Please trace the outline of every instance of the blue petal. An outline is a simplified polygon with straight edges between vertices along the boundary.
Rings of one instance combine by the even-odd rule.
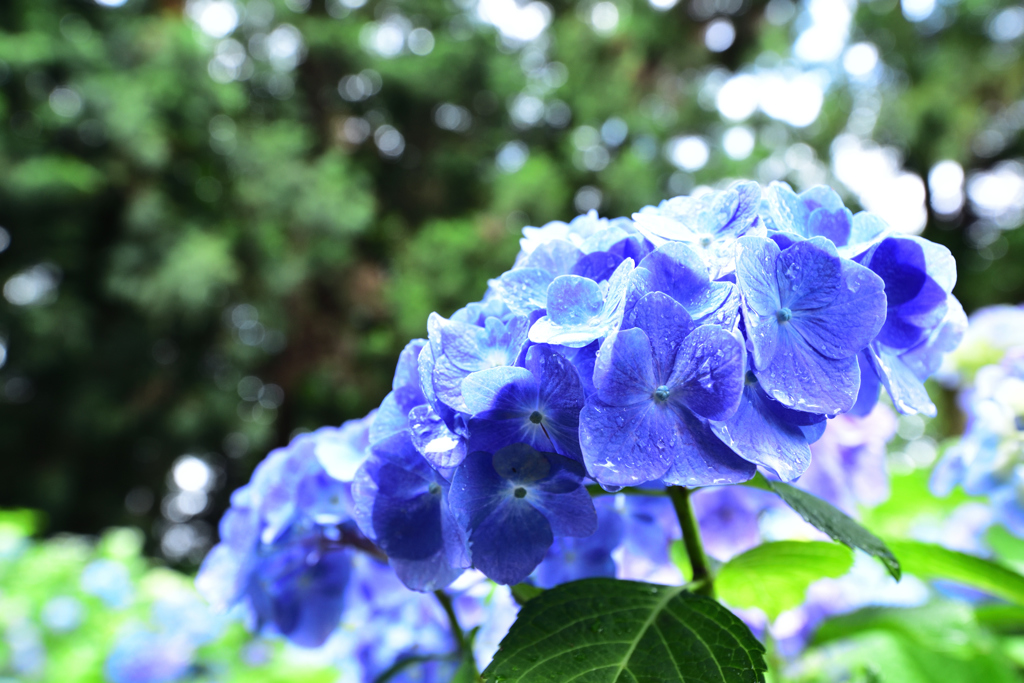
[[[572,274],[587,278],[599,282],[607,281],[624,259],[622,255],[605,251],[597,251],[584,256],[574,267]]]
[[[550,478],[529,487],[528,492],[524,499],[540,511],[548,521],[555,536],[585,537],[594,533],[597,527],[597,515],[590,494],[582,485],[583,469],[574,462],[566,459],[559,463],[555,454],[549,454],[553,466]],[[570,469],[568,465],[577,465]]]
[[[808,210],[812,212],[817,209],[822,208],[834,212],[844,208],[843,202],[839,195],[831,188],[825,185],[817,185],[803,192],[799,196],[801,201]]]
[[[951,294],[947,296],[946,314],[941,323],[934,328],[926,339],[911,349],[901,353],[901,359],[918,378],[928,378],[939,369],[944,354],[957,348],[964,335],[968,323],[966,315],[959,301]]]
[[[403,431],[408,428],[408,414],[400,407],[394,392],[390,392],[384,399],[376,413],[376,417],[370,427],[369,434],[370,443],[377,443]]]
[[[850,236],[852,221],[852,213],[844,207],[831,211],[823,207],[813,210],[808,218],[807,227],[807,236],[819,236],[827,238],[837,246],[843,246],[847,244]]]
[[[555,276],[551,273],[538,268],[519,268],[507,272],[498,278],[491,280],[489,284],[516,315],[528,315],[532,312],[546,307],[548,289]]]
[[[441,330],[441,342],[443,354],[459,369],[471,372],[504,365],[514,365],[527,341],[528,321],[525,317],[515,317],[504,323],[499,319],[491,317],[486,319],[484,328],[448,320]]]
[[[877,215],[863,211],[853,215],[850,236],[848,242],[849,249],[854,253],[858,253],[864,251],[890,231],[888,224]]]
[[[789,232],[805,237],[804,226],[808,211],[805,205],[787,183],[776,181],[770,184],[763,193],[761,217],[769,230],[777,232]]]
[[[579,414],[586,400],[579,374],[571,362],[561,355],[547,347],[533,346],[527,354],[526,364],[540,384],[540,405],[543,418],[541,423],[556,452],[582,462],[578,436]]]
[[[570,361],[550,347],[535,345],[527,352],[526,367],[536,379],[540,386],[540,395],[542,403],[549,409],[572,410],[578,411],[582,406],[582,389],[578,372]]]
[[[781,305],[794,311],[820,308],[828,305],[836,298],[842,283],[842,265],[833,245],[825,239],[819,237],[800,242],[782,251],[776,263],[776,281]]]
[[[564,240],[553,240],[537,247],[519,263],[517,263],[516,268],[520,267],[543,270],[550,273],[552,277],[570,273],[577,262],[583,256],[583,252],[571,243]]]
[[[486,411],[507,412],[516,415],[527,409],[532,410],[536,409],[539,396],[539,389],[536,379],[530,371],[525,368],[513,367],[501,367],[480,371],[469,375],[462,381],[461,390],[465,402],[471,415]]]
[[[653,353],[654,375],[657,384],[666,383],[676,362],[676,357],[681,344],[695,326],[690,316],[682,305],[665,293],[655,291],[639,300],[630,315],[630,326],[641,329],[646,333]]]
[[[427,483],[417,478],[389,463],[384,463],[378,471],[379,485],[387,486],[388,494],[378,496],[373,509],[373,523],[379,545],[393,559],[410,561],[425,560],[439,553],[443,547],[441,528],[441,491],[434,494],[428,492]]]
[[[709,424],[681,406],[671,405],[676,417],[673,426],[676,437],[673,441],[673,463],[661,479],[667,484],[692,487],[697,486],[732,484],[749,480],[756,472],[754,465],[739,457],[715,435]]]
[[[817,442],[824,434],[827,427],[827,420],[824,420],[818,423],[807,425],[802,425],[799,427],[807,441],[810,444]]]
[[[613,332],[621,324],[625,295],[633,270],[633,259],[626,258],[611,276],[603,293],[600,285],[590,280],[576,276],[562,276],[553,282],[548,293],[548,315],[540,319],[530,328],[529,339],[536,343],[546,343],[577,347],[582,347]]]
[[[349,553],[336,551],[325,553],[313,567],[300,565],[300,570],[286,578],[287,583],[279,588],[277,594],[273,596],[273,619],[278,630],[296,645],[309,648],[321,646],[337,627],[341,617],[350,567]]]
[[[884,280],[888,309],[886,322],[879,334],[878,341],[893,348],[909,348],[921,342],[946,314],[946,296],[955,281],[955,264],[948,250],[925,240],[909,236],[887,237],[861,259]],[[940,279],[941,283],[932,277],[932,272]]]
[[[651,394],[658,384],[654,371],[651,343],[646,333],[637,327],[615,333],[608,338],[601,347],[596,360],[594,372],[594,381],[598,396],[605,403],[611,405],[627,405],[650,400]]]
[[[913,414],[920,413],[933,418],[938,411],[930,398],[922,380],[906,365],[896,351],[879,344],[871,344],[871,357],[874,369],[891,398],[898,411],[905,414]]]
[[[469,452],[480,451],[493,452],[503,447],[518,443],[526,444],[539,450],[551,450],[555,447],[543,429],[529,420],[529,413],[521,413],[514,416],[504,413],[486,411],[470,419],[469,427],[470,431]]]
[[[846,358],[855,354],[866,347],[878,333],[885,319],[886,307],[885,286],[881,278],[866,268],[851,261],[843,260],[841,264],[841,286],[836,296],[824,307],[811,310],[794,310],[790,323],[811,347],[827,357],[837,359]]]
[[[703,318],[720,307],[731,290],[731,286],[727,283],[709,281],[708,269],[703,260],[689,248],[678,242],[669,242],[644,258],[638,266],[651,273],[647,286],[650,291],[662,291],[683,305],[691,316],[695,319]]]
[[[784,481],[791,481],[799,477],[811,462],[810,448],[800,428],[780,420],[767,409],[756,387],[752,385],[745,387],[739,408],[733,416],[724,422],[712,422],[712,431],[746,461],[768,468]]]
[[[661,478],[672,464],[677,438],[675,434],[675,417],[662,408],[656,408],[648,395],[647,400],[630,405],[616,406],[607,404],[594,397],[589,398],[580,416],[580,441],[587,472],[602,486],[634,486]]]
[[[879,400],[881,388],[881,381],[875,371],[870,357],[871,351],[867,349],[858,354],[858,360],[861,376],[861,382],[856,402],[849,412],[850,415],[861,417],[868,415],[873,409]]]
[[[462,383],[473,371],[460,368],[445,355],[441,355],[433,364],[432,375],[433,392],[438,402],[447,407],[450,411],[466,413],[470,412],[464,401],[462,390]]]
[[[450,496],[450,504],[460,524],[467,530],[473,564],[495,581],[514,584],[529,575],[542,559],[553,539],[551,526],[543,514],[528,502],[530,495],[520,498],[513,495],[515,483],[532,483],[547,477],[551,470],[550,460],[532,449],[511,447],[493,455],[483,452],[472,452],[454,474]],[[513,482],[503,476],[495,466],[501,466],[501,471],[517,480]]]
[[[776,314],[761,315],[744,305],[743,310],[743,322],[752,353],[755,369],[763,370],[769,366],[778,352],[780,333],[781,327]]]
[[[400,355],[392,385],[395,398],[399,405],[406,413],[414,407],[423,404],[426,400],[421,389],[418,362],[419,355],[428,342],[423,339],[416,339],[409,342],[403,350]]]
[[[450,430],[444,422],[428,404],[414,408],[409,415],[409,425],[411,440],[419,452],[434,468],[449,468],[457,466],[464,458],[467,452],[466,440]]]
[[[554,346],[550,347],[560,354],[569,359],[578,374],[584,395],[588,396],[596,391],[593,381],[595,363],[601,344],[596,341],[584,347],[575,348],[560,346]]]
[[[721,420],[726,419],[736,411],[743,387],[746,362],[744,347],[739,339],[717,326],[705,325],[696,329],[684,340],[671,375],[666,383],[672,392],[672,400],[684,405],[697,414],[708,419]]]
[[[813,349],[790,327],[783,325],[780,329],[778,350],[768,367],[754,371],[767,394],[784,405],[801,411],[831,415],[847,411],[853,406],[859,389],[859,368],[855,355],[841,360],[826,358]]]
[[[362,531],[386,552],[400,579],[412,590],[427,591],[442,588],[455,579],[467,564],[463,540],[449,511],[446,500],[448,483],[430,468],[406,437],[398,436],[374,448],[374,452],[357,475],[352,491],[355,504],[354,515]]]
[[[774,318],[777,312],[782,306],[779,297],[779,286],[776,276],[776,264],[781,252],[777,245],[769,239],[747,236],[738,240],[736,274],[737,285],[741,291],[744,309],[762,316],[770,316]]]
[[[543,515],[523,499],[506,498],[485,517],[470,533],[469,538],[471,554],[474,566],[497,583],[511,585],[522,582],[542,561],[554,539],[550,525]]]
[[[604,302],[604,296],[599,284],[591,279],[575,275],[563,275],[555,279],[548,288],[547,307],[549,319],[562,326],[575,326],[584,325],[600,313]]]

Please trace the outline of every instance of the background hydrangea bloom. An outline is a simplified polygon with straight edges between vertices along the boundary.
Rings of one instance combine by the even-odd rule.
[[[195,582],[201,593],[221,611],[241,602],[250,612],[252,621],[259,629],[266,625],[305,646],[318,646],[329,636],[341,615],[351,553],[348,545],[362,538],[352,521],[350,483],[330,476],[320,463],[320,455],[347,473],[361,456],[359,452],[366,424],[349,426],[347,437],[355,436],[353,452],[338,460],[339,430],[331,427],[296,437],[288,447],[273,451],[254,473],[251,483],[232,494],[232,506],[220,522],[220,542],[206,557]],[[347,439],[341,442],[346,448],[351,446]],[[319,449],[321,438],[326,444]]]
[[[597,528],[593,534],[583,537],[556,537],[545,557],[532,575],[534,583],[539,587],[548,588],[571,581],[595,577],[616,577],[616,565],[612,553],[623,543],[624,525],[613,496],[603,496],[593,501],[598,517]]]

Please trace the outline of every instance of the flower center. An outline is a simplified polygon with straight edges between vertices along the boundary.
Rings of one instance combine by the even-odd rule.
[[[792,317],[792,311],[788,308],[782,308],[777,311],[776,316],[779,323],[784,323],[790,321]]]
[[[531,423],[535,424],[539,424],[543,421],[543,416],[540,412],[535,410],[530,414],[529,419]]]
[[[517,498],[524,498],[527,494],[527,490],[523,487],[516,487],[514,490],[514,496]]]
[[[653,395],[654,399],[659,402],[663,402],[667,401],[670,395],[670,391],[669,387],[665,385],[660,385],[655,391]]]
[[[438,495],[441,491],[441,487],[436,483],[431,483],[428,488],[428,492],[432,495]]]
[[[745,385],[749,386],[757,384],[758,382],[757,378],[753,372],[754,371],[747,371],[744,378]]]

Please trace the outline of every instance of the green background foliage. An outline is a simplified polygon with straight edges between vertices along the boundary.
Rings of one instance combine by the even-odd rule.
[[[853,128],[868,104],[875,122],[857,133],[902,157],[902,168],[924,179],[935,162],[952,158],[970,174],[999,168],[1024,153],[1019,132],[1024,63],[1019,41],[993,42],[990,17],[1004,4],[990,0],[943,4],[935,21],[912,23],[891,0],[875,0],[855,7],[849,42],[868,41],[879,48],[881,78],[870,88],[846,78],[837,63],[820,67],[832,80],[816,122],[798,129],[757,113],[746,123],[757,136],[752,154],[738,161],[723,153],[719,140],[730,124],[715,111],[714,90],[729,75],[784,65],[809,16],[787,0],[728,2],[686,0],[663,12],[639,0],[616,0],[619,21],[611,32],[595,29],[592,2],[551,2],[551,23],[538,42],[514,46],[475,17],[473,4],[440,0],[375,0],[355,9],[334,0],[240,1],[241,23],[229,42],[203,35],[179,0],[132,0],[114,9],[85,0],[9,0],[0,10],[0,223],[12,239],[0,256],[0,282],[32,272],[57,286],[31,306],[0,300],[0,330],[6,357],[0,371],[0,502],[45,510],[49,531],[97,532],[109,525],[130,524],[146,529],[152,553],[169,527],[186,523],[196,539],[191,551],[167,554],[173,562],[194,563],[215,536],[213,522],[261,457],[299,431],[364,415],[386,395],[397,354],[408,339],[423,335],[429,311],[445,314],[482,295],[487,281],[512,265],[521,226],[575,216],[582,187],[599,190],[602,215],[628,215],[645,204],[728,178],[787,179],[798,188],[829,181],[857,208],[858,196],[836,180],[828,163],[835,138]],[[970,201],[953,216],[929,211],[925,237],[949,245],[960,263],[958,294],[968,309],[1024,296],[1024,240],[1011,215],[995,231]],[[202,456],[217,470],[217,491],[202,513],[167,517],[168,469],[185,452]],[[433,32],[430,54],[384,55],[367,47],[369,34],[397,16]],[[678,135],[701,135],[711,144],[707,165],[690,173],[671,164],[664,145]],[[294,26],[303,39],[296,63],[284,66],[260,56],[260,41],[282,26]],[[722,53],[707,50],[703,34],[714,17],[730,19],[737,39]],[[374,137],[390,126],[403,136],[403,154],[388,157]],[[612,117],[629,130],[621,144],[592,142]],[[241,48],[244,66],[227,78],[216,61]],[[371,96],[343,98],[344,79],[360,75]],[[442,105],[457,105],[463,122],[450,130],[438,125]],[[522,122],[523,97],[545,108],[539,122]],[[508,149],[519,150],[522,166],[495,163]],[[958,429],[948,418],[938,428],[945,437]]]

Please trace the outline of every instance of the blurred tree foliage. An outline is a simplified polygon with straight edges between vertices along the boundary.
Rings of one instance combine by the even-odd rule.
[[[0,302],[0,501],[46,510],[53,530],[93,532],[109,524],[141,524],[157,542],[171,526],[189,526],[193,550],[163,547],[170,559],[200,558],[227,497],[270,448],[284,444],[295,431],[363,415],[387,393],[397,353],[408,339],[422,335],[429,311],[445,314],[483,294],[487,279],[511,266],[521,226],[566,218],[593,206],[612,217],[725,178],[787,179],[799,189],[829,181],[857,207],[865,195],[832,162],[838,139],[854,137],[916,178],[923,212],[925,182],[937,161],[953,160],[967,173],[967,195],[953,210],[931,198],[925,235],[950,246],[961,262],[960,296],[969,310],[986,303],[1024,299],[1024,233],[1016,229],[1024,202],[1021,32],[998,22],[996,0],[934,3],[924,19],[888,0],[850,6],[854,21],[839,36],[837,57],[814,65],[791,57],[793,41],[830,10],[827,2],[798,7],[786,0],[685,0],[668,8],[633,0],[532,3],[450,0],[127,0],[7,0],[0,5],[0,268],[6,301]],[[733,74],[811,74],[825,98],[811,124],[790,125],[770,110],[726,116],[718,93]],[[197,508],[174,508],[169,469],[184,452],[203,456],[216,474],[213,498]],[[844,42],[873,45],[878,61],[869,79],[855,77]],[[990,179],[1006,207],[973,200],[971,181]],[[487,19],[485,7],[522,17],[518,27]],[[751,147],[738,152],[721,142],[739,128]],[[531,41],[517,40],[514,33],[539,22],[547,28]],[[783,81],[761,80],[761,100]]]

